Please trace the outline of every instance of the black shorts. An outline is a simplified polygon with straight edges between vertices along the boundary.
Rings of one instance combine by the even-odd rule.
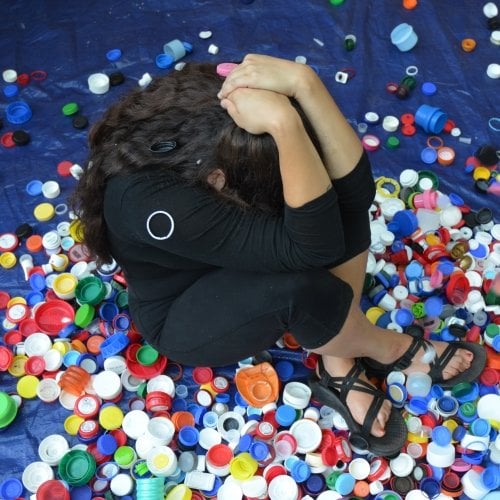
[[[172,360],[188,365],[222,366],[234,363],[272,347],[285,332],[290,332],[300,345],[310,350],[320,347],[333,338],[341,329],[346,319],[353,297],[352,289],[348,284],[330,273],[326,267],[302,272],[262,274],[222,269],[218,269],[204,275],[172,303],[162,331],[154,339],[145,334],[146,340]],[[368,210],[375,194],[372,174],[368,162],[361,162],[350,174],[334,182],[334,187],[337,192],[341,209],[346,250],[344,257],[327,267],[333,267],[354,257],[367,249],[370,244],[370,227]]]

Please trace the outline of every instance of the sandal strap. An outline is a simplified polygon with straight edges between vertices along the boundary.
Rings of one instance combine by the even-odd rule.
[[[449,342],[442,354],[438,358],[437,356],[429,363],[430,367],[429,374],[433,380],[438,379],[442,379],[443,374],[443,370],[448,364],[455,354],[458,347],[452,342]]]
[[[374,388],[373,391],[373,400],[364,418],[362,426],[362,430],[366,435],[370,434],[373,423],[377,416],[381,407],[385,400],[384,394]]]
[[[399,358],[395,361],[387,366],[388,370],[391,371],[395,370],[400,371],[404,370],[410,366],[417,352],[422,348],[427,352],[429,349],[429,345],[433,350],[432,344],[426,340],[422,338],[418,337],[412,337],[412,340],[408,348],[404,354]]]

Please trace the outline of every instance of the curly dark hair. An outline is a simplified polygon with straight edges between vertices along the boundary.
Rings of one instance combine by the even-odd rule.
[[[284,204],[277,146],[269,134],[253,135],[238,127],[220,104],[217,94],[224,80],[216,74],[216,64],[200,63],[187,63],[182,70],[175,70],[165,76],[156,78],[145,88],[138,88],[124,95],[104,113],[101,119],[92,126],[89,135],[89,153],[87,166],[70,198],[70,204],[81,224],[84,242],[90,253],[99,263],[112,262],[103,212],[104,194],[107,181],[114,176],[131,174],[143,170],[157,167],[159,172],[174,171],[186,182],[204,187],[231,202],[270,214],[280,214]],[[224,172],[226,183],[219,193],[207,181],[209,174],[218,168]],[[175,141],[175,148],[163,154],[152,152],[150,146],[167,141]],[[310,125],[296,103],[292,102],[301,114],[308,132],[319,151],[319,144]]]

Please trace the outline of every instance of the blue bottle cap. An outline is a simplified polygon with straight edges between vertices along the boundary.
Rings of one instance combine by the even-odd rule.
[[[305,483],[304,488],[306,492],[310,495],[318,496],[325,488],[326,484],[326,480],[324,476],[320,474],[311,474]]]
[[[44,276],[38,273],[33,273],[29,278],[29,284],[32,289],[32,290],[40,292],[46,289],[46,282]]]
[[[433,441],[439,446],[445,446],[451,443],[452,437],[450,430],[444,426],[437,426],[432,429],[431,437]]]
[[[171,68],[174,64],[174,60],[169,54],[161,53],[156,56],[156,63],[157,67],[163,69],[167,69]]]
[[[106,53],[106,57],[108,60],[109,61],[113,62],[118,60],[120,59],[122,55],[122,51],[119,49],[111,49]]]
[[[230,402],[231,397],[229,393],[220,393],[215,396],[215,402],[220,403],[226,404]]]
[[[43,302],[44,300],[44,295],[39,291],[32,291],[27,294],[25,298],[29,306],[32,307],[38,303]]]
[[[202,406],[198,406],[192,413],[194,417],[196,425],[202,426],[203,418],[205,414],[208,410],[207,408]]]
[[[449,198],[451,203],[455,206],[463,206],[465,203],[462,197],[461,197],[456,193],[449,193],[448,196]]]
[[[93,494],[91,488],[87,485],[83,485],[81,486],[72,487],[71,490],[71,500],[87,500],[91,499]]]
[[[177,397],[173,399],[172,404],[172,413],[178,412],[181,411],[187,411],[188,403],[186,399],[184,398]]]
[[[109,434],[102,434],[97,440],[96,445],[98,450],[104,455],[113,455],[118,447],[117,442],[113,435]]]
[[[424,304],[424,308],[427,316],[432,317],[439,317],[443,309],[443,301],[441,297],[437,296],[431,296],[425,300]]]
[[[7,121],[12,124],[21,124],[26,122],[30,120],[32,116],[32,111],[28,104],[23,101],[17,101],[8,105],[6,111]]]
[[[276,422],[281,426],[286,427],[290,426],[295,421],[296,417],[296,410],[292,406],[284,404],[286,405],[280,405],[277,409],[275,415]]]
[[[393,404],[398,405],[403,405],[407,398],[407,390],[404,384],[395,382],[388,385],[387,389],[387,393],[388,397]]]
[[[440,396],[437,401],[437,408],[441,413],[449,415],[454,414],[458,411],[459,406],[458,401],[454,398],[450,396]]]
[[[267,444],[261,441],[254,441],[250,446],[249,451],[250,455],[256,460],[259,462],[265,460],[266,458],[269,454],[269,448]]]
[[[236,392],[234,396],[235,404],[238,406],[244,407],[248,407],[249,405],[248,403],[239,392]]]
[[[42,193],[42,189],[43,183],[39,180],[31,180],[26,186],[26,192],[31,196],[37,196],[41,194]]]
[[[290,380],[294,372],[294,368],[293,364],[289,361],[285,360],[281,360],[274,364],[275,371],[276,371],[279,379],[283,382]]]
[[[418,221],[416,215],[410,210],[400,210],[394,215],[392,220],[387,224],[387,228],[397,236],[395,237],[405,237],[410,235],[415,232],[418,227]]]
[[[434,498],[441,493],[441,489],[439,481],[433,477],[431,478],[424,478],[420,483],[420,487],[419,489],[428,495],[428,498]]]
[[[6,85],[3,91],[5,96],[9,98],[9,97],[13,97],[17,95],[19,93],[19,89],[17,85],[13,84]]]
[[[189,43],[190,42],[183,41],[182,43],[187,53],[192,53],[193,51],[193,44]]]
[[[75,323],[68,323],[66,326],[61,329],[58,333],[58,337],[61,338],[67,338],[71,336],[77,329],[77,327]]]
[[[421,90],[424,95],[430,96],[434,95],[437,91],[437,88],[435,84],[431,82],[424,82],[421,87]]]
[[[425,147],[421,152],[420,157],[423,162],[427,164],[432,164],[436,162],[437,158],[437,151],[433,148],[429,147]]]
[[[453,440],[458,441],[458,442],[462,440],[465,435],[466,435],[467,431],[463,426],[459,426],[455,428],[452,435],[453,439]]]
[[[462,460],[472,465],[480,465],[483,460],[486,454],[486,452],[478,451],[472,451],[467,450],[467,451],[461,454],[461,456]]]
[[[452,273],[454,269],[454,265],[451,261],[443,260],[438,264],[437,269],[442,272],[444,276],[448,276]]]
[[[344,496],[349,494],[353,491],[355,484],[355,478],[351,474],[345,473],[341,473],[335,482],[335,489],[340,495]]]
[[[195,446],[198,442],[199,438],[199,431],[193,426],[185,426],[179,429],[178,435],[178,439],[181,444],[187,447],[191,447]]]
[[[202,420],[204,428],[205,427],[213,428],[217,427],[218,418],[219,418],[218,414],[213,411],[207,411],[204,415]]]
[[[431,387],[430,393],[430,397],[433,398],[438,399],[444,395],[444,390],[441,386],[437,384],[433,384]]]
[[[399,309],[396,311],[395,318],[394,318],[396,323],[401,326],[404,327],[408,326],[412,324],[414,320],[414,316],[412,312],[408,309]]]
[[[448,327],[446,327],[442,329],[440,333],[440,340],[449,342],[457,340],[457,339],[450,331]]]
[[[105,301],[99,307],[99,314],[102,320],[110,322],[112,322],[113,318],[119,313],[119,309],[117,305],[113,302],[109,302]]]
[[[380,327],[381,328],[387,328],[387,327],[391,322],[392,321],[390,312],[387,312],[387,311],[380,315],[376,322],[376,326]]]
[[[294,478],[297,483],[301,483],[305,481],[309,478],[311,474],[311,470],[308,464],[302,460],[298,460],[293,463],[290,473],[293,479]]]
[[[479,418],[470,423],[470,430],[473,435],[480,437],[485,437],[489,435],[491,429],[491,425],[487,419]]]
[[[22,495],[24,488],[22,483],[16,478],[7,478],[0,483],[0,498],[4,498],[6,500],[14,500]]]
[[[426,413],[427,413],[427,408],[428,402],[426,398],[418,396],[414,396],[409,400],[408,405],[409,411],[417,415],[422,415]]]
[[[248,452],[248,451],[253,443],[253,437],[249,434],[244,434],[240,439],[238,443],[238,450],[241,452]]]
[[[489,465],[485,468],[481,474],[481,479],[484,485],[491,491],[496,490],[500,487],[500,467],[494,464],[493,465]]]

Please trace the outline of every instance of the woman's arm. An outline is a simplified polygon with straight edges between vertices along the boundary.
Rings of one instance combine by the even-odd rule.
[[[304,128],[301,118],[291,104],[289,99],[283,95],[272,91],[255,89],[238,88],[221,100],[221,105],[226,109],[238,126],[254,134],[269,133],[277,144],[284,197],[286,204],[291,207],[299,207],[318,197],[331,188],[331,181],[319,155]]]
[[[226,79],[218,96],[222,99],[237,88],[246,87],[272,90],[293,98],[297,100],[314,128],[320,142],[325,160],[325,165],[331,179],[337,179],[346,175],[353,169],[360,159],[362,152],[362,146],[356,134],[345,118],[321,80],[311,68],[305,65],[269,56],[250,54],[245,57],[242,63],[235,68]]]

